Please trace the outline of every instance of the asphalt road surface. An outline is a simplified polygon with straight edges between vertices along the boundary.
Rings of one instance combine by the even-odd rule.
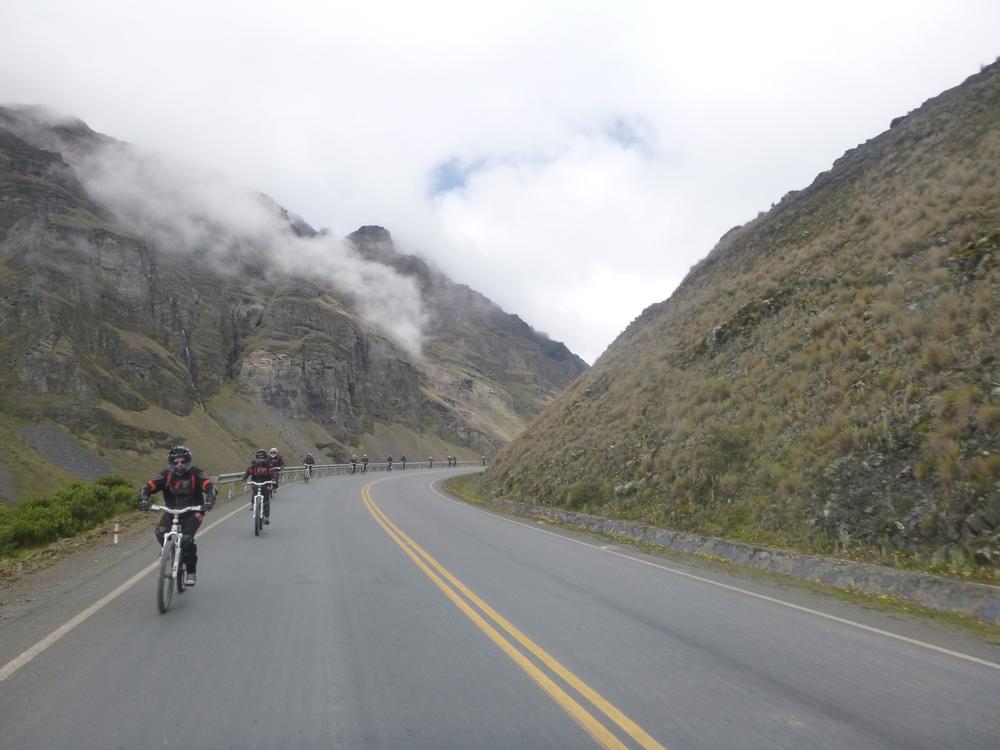
[[[734,579],[590,538],[502,517],[447,499],[432,484],[457,471],[414,470],[375,475],[333,478],[284,487],[272,505],[272,523],[255,539],[248,510],[224,507],[209,515],[199,537],[199,583],[161,616],[155,606],[154,543],[90,578],[68,594],[0,627],[0,746],[5,750],[188,748],[713,748],[1000,748],[1000,649],[805,592]]]

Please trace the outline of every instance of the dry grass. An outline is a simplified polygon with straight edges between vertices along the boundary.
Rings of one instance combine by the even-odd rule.
[[[964,518],[994,494],[1000,462],[1000,379],[996,378],[1000,295],[1000,184],[995,178],[1000,149],[1000,81],[991,100],[964,103],[940,124],[921,125],[917,117],[858,151],[868,155],[834,170],[841,178],[787,200],[731,234],[689,276],[665,309],[630,327],[599,362],[530,431],[501,454],[485,481],[493,492],[535,502],[560,502],[571,482],[608,479],[612,487],[642,481],[641,489],[623,497],[612,492],[601,508],[607,514],[657,519],[670,526],[825,551],[835,545],[874,553],[891,548],[898,522],[912,531],[905,542],[914,554],[929,553],[961,531]],[[582,395],[600,379],[605,384],[599,398]],[[726,341],[711,343],[717,325],[729,331]],[[778,298],[781,306],[765,312],[764,301]],[[921,126],[931,135],[910,138]],[[574,445],[568,454],[552,446]]]

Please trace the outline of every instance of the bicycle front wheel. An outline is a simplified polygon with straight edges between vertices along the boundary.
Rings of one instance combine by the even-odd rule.
[[[262,511],[260,500],[255,501],[253,518],[254,528],[254,535],[259,536],[262,526],[262,517],[261,519]]]
[[[168,544],[163,547],[161,552],[158,578],[157,583],[157,605],[160,613],[166,613],[169,608],[172,598],[174,581],[172,579],[173,566],[175,551],[173,544]]]

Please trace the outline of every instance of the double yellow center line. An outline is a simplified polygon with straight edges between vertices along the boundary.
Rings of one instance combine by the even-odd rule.
[[[532,655],[545,667],[646,750],[667,750],[634,722],[519,630],[468,588],[392,522],[372,499],[370,489],[382,479],[368,484],[362,490],[362,497],[368,510],[389,536],[448,598],[463,613],[496,645],[524,671],[603,748],[624,750],[628,747],[589,711],[517,647],[515,643]]]

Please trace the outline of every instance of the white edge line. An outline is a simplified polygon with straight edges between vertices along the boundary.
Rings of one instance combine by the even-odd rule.
[[[148,565],[109,593],[102,597],[0,668],[0,684],[29,662],[79,625],[137,583],[160,563],[156,561]],[[243,502],[238,507],[199,531],[202,536],[217,525],[225,521],[237,513],[245,510]]]
[[[508,518],[498,513],[486,511],[444,494],[433,486],[439,479],[427,486],[434,494],[468,509],[540,533],[548,535],[648,566],[656,568],[697,581],[715,586],[863,630],[998,670],[1000,670],[1000,664],[949,649],[820,611],[710,579],[655,562],[642,559],[537,527],[523,522]]]

